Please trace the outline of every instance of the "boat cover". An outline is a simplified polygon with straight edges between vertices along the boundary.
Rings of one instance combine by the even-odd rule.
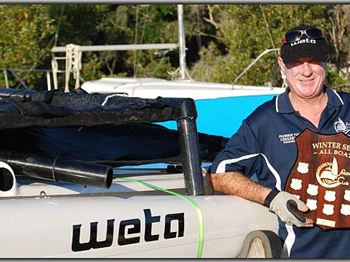
[[[179,132],[151,123],[178,119],[183,116],[182,106],[186,99],[180,98],[163,98],[151,99],[133,98],[107,94],[88,94],[81,90],[65,93],[61,91],[41,91],[8,89],[2,88],[0,92],[0,145],[2,149],[51,157],[59,157],[87,161],[124,165],[163,162],[180,163]],[[216,154],[221,150],[228,139],[223,137],[199,133],[200,153],[202,161],[212,161]]]

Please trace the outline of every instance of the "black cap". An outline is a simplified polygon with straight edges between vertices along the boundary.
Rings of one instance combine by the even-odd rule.
[[[290,63],[301,57],[310,57],[318,61],[322,62],[326,62],[328,57],[329,50],[328,45],[324,37],[319,38],[315,39],[311,38],[304,34],[300,40],[292,42],[283,43],[281,47],[281,56],[285,64]],[[289,32],[301,30],[305,30],[315,28],[314,26],[306,25],[300,25],[293,28],[286,33],[286,36]]]

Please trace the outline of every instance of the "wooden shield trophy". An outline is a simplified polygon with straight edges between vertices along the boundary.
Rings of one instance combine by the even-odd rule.
[[[310,211],[305,213],[305,217],[313,219],[314,223],[323,229],[350,228],[350,138],[342,133],[331,135],[322,135],[315,133],[307,129],[296,138],[296,142],[298,150],[298,156],[287,180],[285,190],[299,198],[309,207]]]

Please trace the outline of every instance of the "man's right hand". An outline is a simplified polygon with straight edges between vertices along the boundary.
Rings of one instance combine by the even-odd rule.
[[[299,227],[313,227],[313,220],[309,218],[305,218],[300,211],[305,212],[309,209],[308,208],[305,203],[300,200],[296,197],[289,193],[284,191],[278,191],[275,189],[271,193],[273,194],[269,194],[270,198],[268,201],[268,206],[270,210],[280,217],[280,219],[288,224],[293,224]]]

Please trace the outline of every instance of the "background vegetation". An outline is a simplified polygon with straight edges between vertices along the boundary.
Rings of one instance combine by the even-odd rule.
[[[160,43],[174,43],[178,41],[177,18],[177,6],[164,4],[140,5],[77,5],[51,4],[49,5],[0,5],[0,68],[4,71],[0,76],[0,86],[6,86],[6,77],[10,87],[24,87],[36,89],[47,89],[45,70],[51,69],[52,46],[64,46],[70,43],[85,45]],[[347,89],[349,81],[350,5],[276,5],[270,4],[260,5],[241,5],[184,5],[184,12],[187,54],[186,60],[189,76],[196,80],[233,83],[237,76],[257,57],[266,49],[279,48],[283,34],[287,30],[301,23],[312,24],[324,29],[331,48],[331,54],[329,62],[327,81],[337,89]],[[162,52],[152,51],[92,52],[83,52],[83,64],[81,77],[83,81],[99,78],[103,76],[122,76],[157,77],[169,79],[179,77],[176,70],[179,66],[178,51]],[[240,84],[282,86],[282,79],[276,62],[277,52],[269,52],[246,74],[236,82]]]

